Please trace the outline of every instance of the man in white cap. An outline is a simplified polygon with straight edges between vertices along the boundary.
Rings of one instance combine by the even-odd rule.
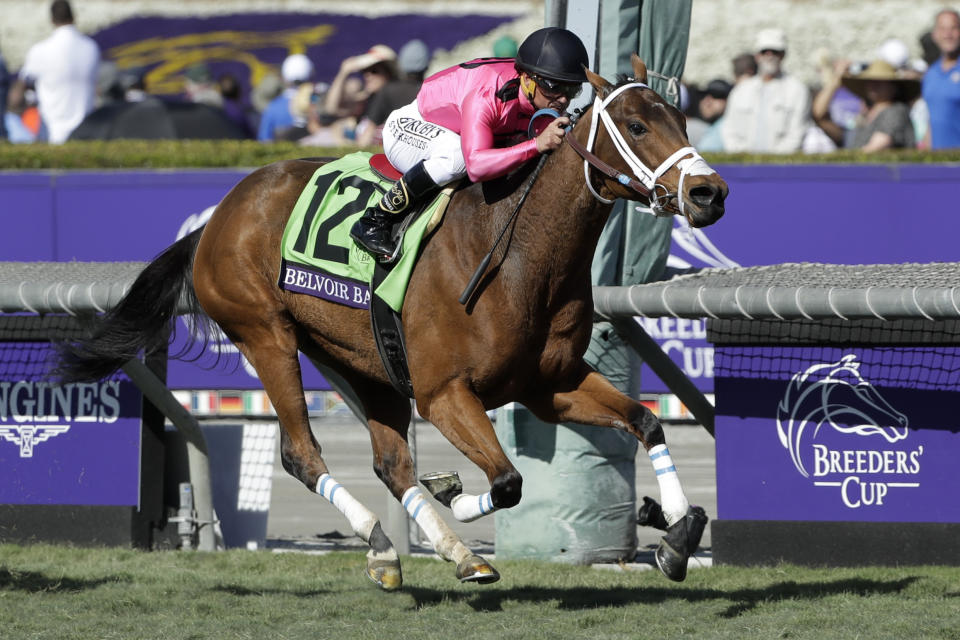
[[[268,104],[261,117],[257,138],[261,141],[272,141],[282,137],[284,132],[298,125],[304,126],[305,122],[297,123],[291,108],[291,100],[296,94],[299,87],[312,79],[314,71],[314,65],[306,55],[298,53],[288,56],[284,61],[281,68],[281,74],[285,87],[281,93]]]
[[[790,153],[800,150],[805,133],[810,126],[810,92],[802,82],[783,73],[782,63],[787,47],[786,36],[781,29],[772,28],[759,31],[755,45],[755,55],[758,69],[756,75],[737,84],[729,94],[722,133],[725,152]]]

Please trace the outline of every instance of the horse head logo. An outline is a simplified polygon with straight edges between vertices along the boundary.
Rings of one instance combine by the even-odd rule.
[[[907,437],[908,417],[892,407],[874,387],[862,377],[856,354],[843,355],[838,362],[814,365],[793,376],[777,409],[777,427],[781,444],[788,450],[797,469],[805,477],[809,477],[800,455],[802,441],[809,425],[813,425],[811,439],[816,437],[824,423],[839,432],[867,436],[881,436],[891,444]]]

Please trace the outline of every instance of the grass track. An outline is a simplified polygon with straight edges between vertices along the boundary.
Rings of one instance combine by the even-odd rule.
[[[361,573],[365,560],[362,553],[344,552],[322,556],[236,551],[218,553],[144,552],[128,550],[2,545],[0,549],[0,639],[189,638],[349,640],[355,638],[451,639],[634,638],[767,638],[868,639],[960,638],[960,568],[931,567],[810,569],[786,566],[758,569],[719,567],[691,571],[685,583],[673,584],[654,571],[620,572],[528,561],[495,561],[504,579],[493,585],[459,585],[452,565],[428,558],[404,558],[405,589],[398,593],[382,593]]]

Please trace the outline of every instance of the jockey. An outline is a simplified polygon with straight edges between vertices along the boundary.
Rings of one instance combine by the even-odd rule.
[[[414,102],[392,112],[383,126],[383,146],[387,158],[403,175],[384,195],[378,205],[368,208],[349,233],[359,246],[378,257],[390,257],[395,249],[390,232],[391,218],[406,211],[411,204],[466,175],[475,183],[504,175],[538,155],[558,148],[562,143],[567,117],[557,118],[535,137],[512,146],[498,148],[498,144],[519,133],[525,133],[532,115],[540,109],[551,108],[563,114],[571,100],[580,93],[589,61],[585,46],[573,32],[561,28],[547,27],[534,32],[519,46],[516,58],[480,58],[440,71],[425,80]]]

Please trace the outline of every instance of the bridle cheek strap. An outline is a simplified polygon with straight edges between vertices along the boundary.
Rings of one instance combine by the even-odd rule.
[[[676,197],[681,215],[685,215],[683,198],[676,194],[663,193],[659,195],[657,191],[659,178],[676,164],[681,174],[677,192],[682,195],[684,179],[687,175],[700,176],[716,173],[692,146],[680,148],[663,161],[654,171],[648,168],[636,155],[627,143],[606,110],[610,102],[625,90],[632,88],[649,88],[646,84],[636,82],[621,86],[606,96],[602,101],[597,96],[592,112],[591,125],[586,150],[592,153],[600,119],[602,119],[609,136],[618,152],[640,182],[650,194],[649,198],[651,211],[658,216],[672,216],[665,208],[670,199]],[[589,176],[590,163],[584,158],[584,174],[588,188],[596,199],[608,205],[614,201],[601,197],[592,186]]]

